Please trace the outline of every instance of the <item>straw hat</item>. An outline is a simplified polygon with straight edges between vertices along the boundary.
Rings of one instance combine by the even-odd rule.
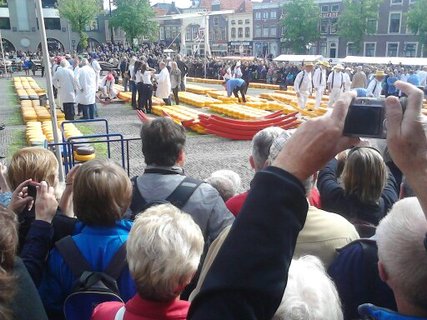
[[[318,65],[322,65],[328,68],[330,68],[330,65],[328,61],[318,61],[317,63]]]
[[[336,70],[344,70],[344,67],[340,64],[338,64],[334,66],[333,69]]]
[[[302,64],[305,66],[309,66],[313,67],[314,66],[313,62],[309,61],[305,62]]]
[[[386,74],[385,73],[383,70],[376,70],[375,77],[385,77]]]

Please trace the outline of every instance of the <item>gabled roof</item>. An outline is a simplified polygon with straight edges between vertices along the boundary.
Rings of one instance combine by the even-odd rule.
[[[252,11],[252,2],[249,0],[220,0],[220,10],[233,10],[241,12],[248,12]],[[200,0],[199,8],[203,8],[209,10],[211,10],[212,6],[213,0]]]

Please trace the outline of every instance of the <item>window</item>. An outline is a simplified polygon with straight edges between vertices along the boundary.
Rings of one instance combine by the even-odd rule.
[[[16,11],[16,18],[17,30],[20,31],[29,31],[30,29],[29,21],[28,8],[28,3],[30,3],[26,0],[15,0],[16,6],[16,7],[20,9]]]
[[[238,30],[238,36],[239,38],[243,38],[243,28],[239,27]]]
[[[263,14],[263,19],[268,19],[269,17],[269,12],[268,11],[264,11]]]
[[[55,8],[55,3],[56,5],[57,0],[42,0],[42,7],[45,8]]]
[[[375,55],[376,47],[376,43],[374,42],[372,43],[365,43],[364,48],[364,55],[368,57],[374,57]]]
[[[269,28],[268,27],[264,27],[263,30],[263,32],[262,36],[264,37],[268,37],[269,35]]]
[[[377,19],[373,19],[371,18],[367,20],[367,30],[368,34],[375,34],[377,31]]]
[[[329,20],[327,19],[321,19],[320,24],[320,33],[326,34],[327,32],[328,34],[329,24]]]
[[[417,53],[417,43],[405,43],[404,48],[404,53],[405,57],[416,57]]]
[[[331,12],[339,12],[340,8],[340,5],[338,4],[333,4],[335,5],[331,5]]]
[[[235,20],[231,20],[231,24],[234,25],[236,24],[236,21]]]
[[[402,4],[402,0],[391,0],[391,5],[400,4]]]
[[[260,25],[256,25],[255,28],[255,37],[261,37],[262,31],[261,27]]]
[[[245,24],[250,24],[250,19],[245,19]]]
[[[256,12],[255,15],[255,20],[260,20],[261,18],[261,12]]]
[[[347,45],[347,55],[356,55],[357,52],[356,51],[354,44],[352,42],[348,42]]]
[[[330,21],[330,32],[331,34],[335,34],[337,31],[338,19],[336,18],[332,18]]]
[[[398,51],[399,43],[387,43],[387,57],[397,57],[398,55]]]
[[[99,29],[98,24],[98,20],[96,19],[90,23],[86,26],[85,27],[85,31],[97,31]]]
[[[61,28],[60,19],[58,18],[44,18],[44,21],[46,30],[60,30]]]
[[[219,23],[217,22],[219,21],[217,17],[216,16],[213,20],[213,24],[214,26],[218,26]]]
[[[11,29],[10,24],[10,20],[9,18],[1,17],[0,20],[0,29],[4,29],[9,30]]]
[[[276,26],[272,26],[271,28],[270,26],[270,36],[273,37],[277,37],[277,28]]]
[[[243,20],[238,20],[238,24],[241,25],[243,24]]]
[[[185,35],[186,41],[188,41],[192,40],[191,38],[192,34],[192,30],[191,26],[189,27],[187,27],[186,30],[186,37]],[[164,38],[164,29],[163,31],[163,40]],[[162,32],[161,33],[162,35]]]
[[[245,27],[245,36],[246,38],[250,38],[250,28],[249,27]]]
[[[276,19],[277,17],[277,12],[274,10],[270,12],[270,18],[272,19]]]
[[[401,13],[390,13],[389,22],[389,33],[399,33],[400,31]]]
[[[164,40],[165,38],[165,36],[164,27],[160,27],[159,32],[159,36],[160,40]],[[186,34],[186,40],[189,40],[189,31],[187,27]]]
[[[321,7],[321,11],[322,13],[326,13],[329,12],[329,5],[322,5]]]
[[[231,38],[236,38],[236,28],[232,27],[234,28],[231,28]]]
[[[4,0],[0,2],[0,7],[6,7],[7,9],[8,5],[8,1],[6,0]]]
[[[165,38],[167,39],[171,39],[171,28],[168,26],[166,26],[165,29]]]

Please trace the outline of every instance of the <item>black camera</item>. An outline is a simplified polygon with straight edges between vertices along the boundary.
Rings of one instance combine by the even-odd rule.
[[[386,139],[385,112],[385,100],[383,99],[359,97],[361,98],[354,98],[349,107],[345,122],[343,133],[345,136],[377,138]]]

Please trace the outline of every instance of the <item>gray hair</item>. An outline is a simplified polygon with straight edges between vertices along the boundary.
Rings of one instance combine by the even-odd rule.
[[[208,183],[217,190],[224,202],[225,202],[236,194],[232,181],[228,178],[224,176],[211,176],[205,180]]]
[[[235,172],[231,170],[226,169],[222,169],[216,171],[211,174],[211,177],[224,177],[228,179],[232,182],[234,191],[234,193],[238,193],[241,188],[241,179],[238,173]]]
[[[89,65],[89,62],[87,58],[83,58],[85,59],[82,59],[81,64],[82,66]]]
[[[398,290],[399,295],[403,295],[407,301],[423,310],[426,310],[427,302],[427,256],[426,249],[423,242],[427,231],[427,222],[423,211],[417,198],[413,197],[411,198],[406,198],[395,203],[390,211],[384,219],[382,219],[376,231],[379,261],[382,263],[388,276],[389,280],[393,282],[393,290]]]
[[[298,319],[311,320],[325,319],[332,320],[342,320],[343,316],[340,299],[334,283],[328,276],[322,263],[317,257],[308,255],[295,260],[293,259],[289,269],[288,280],[286,288],[280,305],[272,319],[273,320],[300,320]]]
[[[63,59],[62,59],[60,63],[60,66],[64,68],[68,68],[70,65],[71,64],[67,61],[69,60]]]
[[[268,127],[258,132],[253,138],[251,144],[251,151],[254,163],[255,169],[256,171],[260,170],[264,167],[267,160],[269,156],[271,146],[275,138],[277,138],[281,133],[285,131],[284,129],[277,127]]]

